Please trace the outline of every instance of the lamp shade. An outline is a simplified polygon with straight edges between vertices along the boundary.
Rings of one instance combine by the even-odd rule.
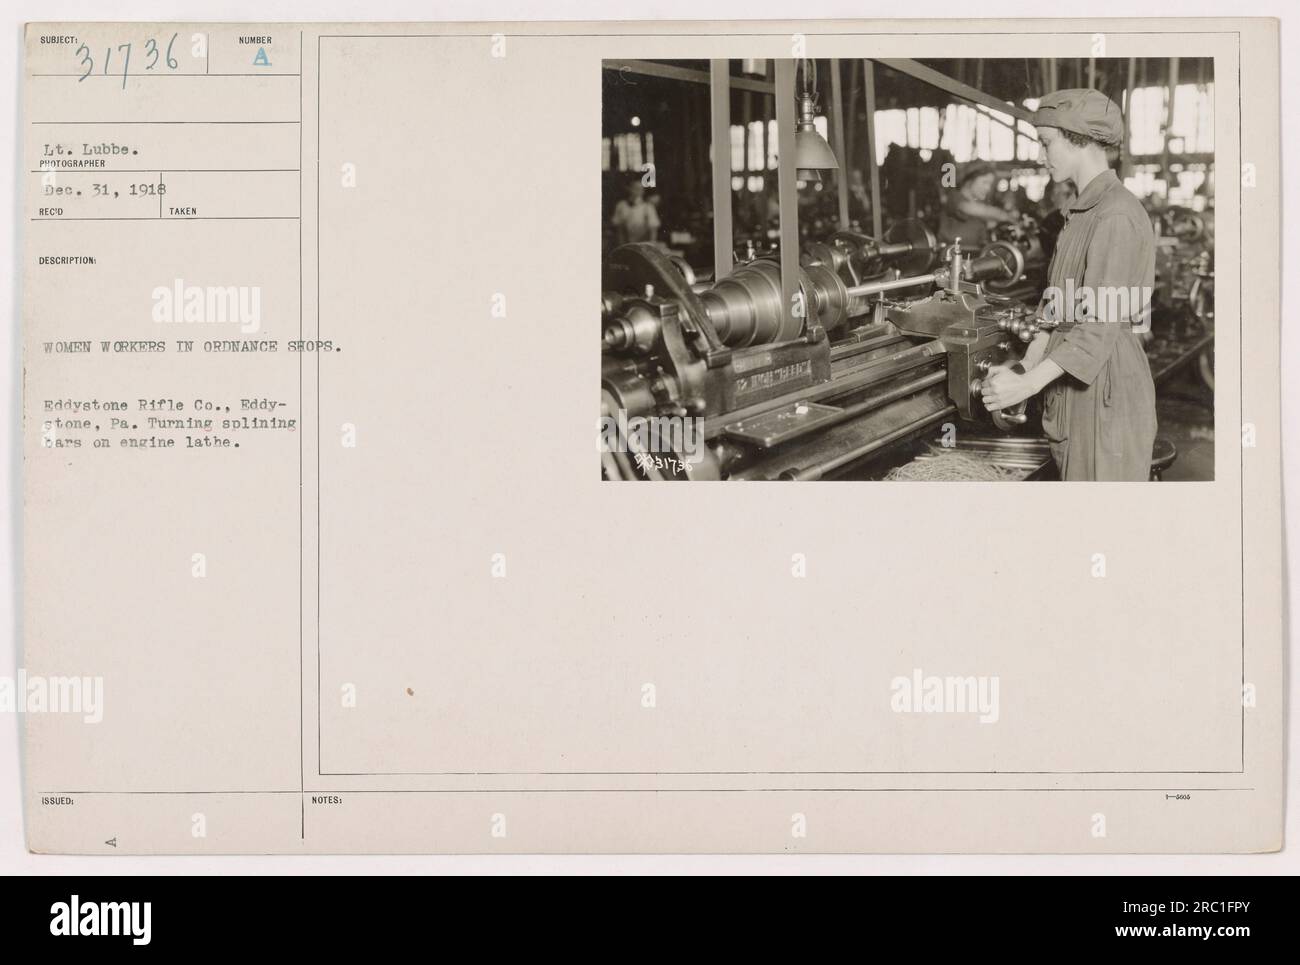
[[[812,124],[808,124],[807,128],[801,123],[795,137],[795,165],[798,169],[821,170],[838,170],[838,163],[834,153],[827,142],[816,130]]]
[[[828,143],[817,130],[815,124],[815,111],[813,95],[808,91],[804,91],[799,97],[799,109],[794,148],[795,167],[802,171],[838,170],[838,162]]]

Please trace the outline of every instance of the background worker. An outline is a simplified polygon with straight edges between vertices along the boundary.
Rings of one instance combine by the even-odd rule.
[[[940,214],[939,234],[942,241],[950,243],[960,238],[963,248],[981,248],[986,244],[991,224],[1018,222],[1018,216],[990,202],[996,177],[992,167],[982,162],[973,162],[963,172],[957,188],[950,193]]]
[[[652,242],[657,240],[660,222],[656,206],[645,197],[645,187],[642,183],[640,175],[633,175],[626,183],[626,198],[617,203],[611,221],[615,230],[617,244],[624,244],[634,242]]]

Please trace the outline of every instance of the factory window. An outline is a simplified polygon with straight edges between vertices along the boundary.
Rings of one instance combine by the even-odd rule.
[[[602,139],[602,170],[632,171],[643,170],[645,165],[654,163],[653,135],[649,133],[629,132]]]
[[[1163,195],[1167,189],[1165,179],[1156,177],[1160,171],[1160,164],[1135,165],[1130,176],[1125,178],[1124,182],[1126,187],[1139,197],[1147,197],[1154,193]]]
[[[1179,84],[1175,91],[1172,114],[1169,119],[1169,150],[1173,153],[1209,153],[1214,151],[1213,124],[1213,85]],[[1149,155],[1162,154],[1166,146],[1162,130],[1168,105],[1167,89],[1163,86],[1134,89],[1129,115],[1130,133],[1130,152],[1134,155]]]
[[[1184,170],[1171,164],[1171,170],[1175,183],[1169,187],[1168,199],[1171,203],[1187,206],[1199,211],[1205,209],[1207,202],[1205,195],[1196,193],[1206,186],[1209,179],[1209,173],[1205,165],[1188,165]]]
[[[749,141],[747,171],[762,171],[764,167],[764,123],[760,121],[752,121],[749,126]]]
[[[983,107],[953,103],[945,107],[941,138],[937,145],[950,152],[958,163],[963,163],[976,159],[994,161],[1017,160],[1036,161],[1039,149],[1032,126],[1024,121],[1015,121],[1011,115]]]
[[[877,163],[883,163],[891,144],[914,148],[940,147],[950,152],[959,164],[976,159],[992,161],[1037,161],[1040,149],[1032,124],[978,104],[953,103],[944,108],[942,126],[935,108],[892,109],[876,111]],[[1179,84],[1175,92],[1168,133],[1171,154],[1214,152],[1213,126],[1213,85]],[[1162,131],[1167,103],[1167,88],[1156,86],[1134,89],[1129,115],[1131,155],[1160,155],[1165,149]],[[1039,100],[1030,97],[1022,103],[1026,110],[1036,110]]]
[[[974,134],[975,112],[967,105],[949,104],[945,110],[945,121],[939,146],[951,153],[957,162],[964,162],[970,160],[974,143]]]
[[[891,144],[897,144],[904,147],[908,146],[906,111],[897,110],[880,110],[875,113],[875,124],[877,163],[883,163]]]
[[[882,164],[891,144],[930,151],[941,146],[941,128],[939,111],[932,107],[883,110],[877,111],[875,117],[877,162]],[[827,131],[823,124],[819,124],[818,129],[825,136]],[[945,127],[943,137],[948,137]]]
[[[1185,153],[1209,153],[1214,151],[1213,126],[1213,84],[1201,88],[1194,84],[1178,85],[1175,92],[1173,113],[1169,132],[1183,139]]]
[[[620,152],[621,160],[625,160],[624,170],[631,170],[639,168],[642,164],[641,140],[639,134],[629,133],[622,135],[623,147]]]
[[[776,147],[775,143],[776,129],[774,121],[769,122],[768,156],[765,161],[764,121],[757,120],[749,122],[748,127],[742,124],[736,124],[731,126],[731,164],[733,172],[742,174],[765,170],[765,166],[775,167]],[[747,182],[741,177],[739,184],[743,185]]]
[[[1164,148],[1163,139],[1161,135],[1165,109],[1165,87],[1147,87],[1134,89],[1129,113],[1130,135],[1130,150],[1133,155],[1156,154],[1161,153]]]
[[[939,111],[934,107],[924,107],[919,110],[918,123],[918,146],[925,150],[935,150],[939,145],[940,132]]]
[[[1015,133],[1011,126],[1013,119],[1011,115],[991,110],[982,106],[976,107],[975,118],[976,125],[975,156],[980,159],[1000,161],[1015,159]]]
[[[1016,139],[1017,144],[1016,153],[1016,160],[1037,161],[1040,153],[1040,145],[1036,139],[1034,127],[1027,121],[1021,120],[1017,122],[1018,133]]]
[[[1022,190],[1029,201],[1034,202],[1041,201],[1051,178],[1038,167],[1023,169],[1017,169],[1009,179],[1009,187],[1013,190]]]

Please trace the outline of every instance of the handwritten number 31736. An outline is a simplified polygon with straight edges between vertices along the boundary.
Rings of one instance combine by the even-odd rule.
[[[145,71],[151,71],[158,67],[161,60],[167,69],[176,70],[179,65],[173,54],[173,47],[178,35],[173,33],[163,54],[156,39],[150,38],[144,43]],[[125,89],[130,67],[133,44],[129,42],[104,48],[105,54],[103,61],[102,74],[108,77],[112,68],[115,50],[121,60],[122,89]],[[94,56],[87,45],[83,44],[75,51],[85,72],[78,77],[79,82],[83,81],[93,74],[96,68]]]

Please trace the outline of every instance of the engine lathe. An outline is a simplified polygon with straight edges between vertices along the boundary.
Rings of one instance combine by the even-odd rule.
[[[1016,363],[1020,341],[1027,341],[1041,324],[1024,305],[987,289],[1022,278],[1025,256],[1015,244],[997,240],[969,258],[957,243],[941,250],[924,224],[902,221],[879,240],[844,230],[802,249],[794,304],[784,305],[779,262],[773,257],[754,258],[714,283],[697,281],[688,267],[651,244],[628,244],[613,250],[604,268],[602,308],[602,418],[619,421],[696,420],[705,444],[687,461],[683,452],[656,450],[661,459],[636,449],[602,461],[608,478],[818,479],[849,475],[856,465],[945,421],[960,420],[1008,430],[1025,420],[1024,410],[989,414],[980,402],[980,381],[992,365]]]

